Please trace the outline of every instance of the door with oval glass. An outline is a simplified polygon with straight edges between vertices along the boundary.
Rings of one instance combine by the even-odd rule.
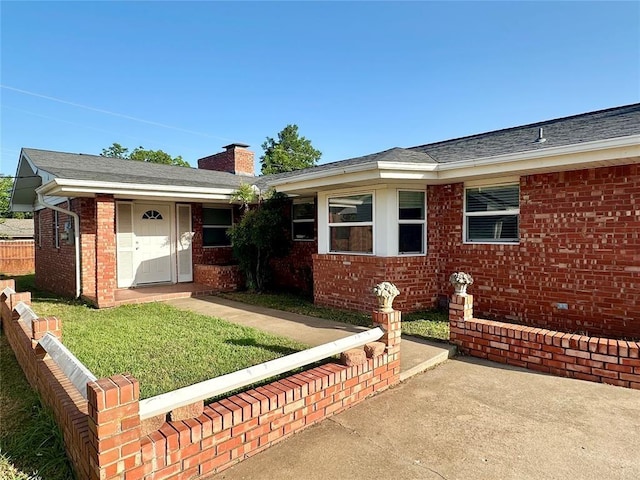
[[[134,266],[135,284],[144,284],[166,282],[172,281],[171,260],[171,209],[169,205],[155,204],[134,204],[133,212],[135,240],[134,249]]]

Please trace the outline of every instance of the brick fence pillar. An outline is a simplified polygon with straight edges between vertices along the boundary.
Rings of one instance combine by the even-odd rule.
[[[13,279],[3,279],[1,280],[0,281],[0,292],[4,290],[4,289],[8,287],[15,291],[15,280]]]
[[[393,310],[389,311],[383,311],[379,309],[372,312],[373,327],[380,327],[385,333],[381,339],[386,346],[386,352],[388,359],[388,367],[393,373],[393,377],[388,380],[390,385],[399,381],[400,369],[400,353],[401,331],[401,312]]]
[[[141,465],[141,424],[139,412],[139,385],[137,380],[129,375],[116,375],[108,378],[103,378],[87,384],[89,451],[89,462],[91,473],[90,480],[125,480],[126,473]]]
[[[454,294],[451,298],[449,305],[450,341],[459,347],[462,347],[462,342],[459,336],[464,335],[465,329],[465,321],[473,319],[473,296],[466,294]]]
[[[110,307],[115,305],[115,290],[117,286],[116,275],[116,247],[115,224],[115,202],[113,197],[105,196],[96,197],[95,211],[96,219],[95,256],[95,269],[96,303],[99,308]]]

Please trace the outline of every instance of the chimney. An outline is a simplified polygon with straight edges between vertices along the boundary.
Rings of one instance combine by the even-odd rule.
[[[254,153],[248,150],[249,145],[241,143],[233,143],[223,147],[225,151],[199,159],[198,162],[198,168],[203,169],[230,173],[238,175],[254,176]]]

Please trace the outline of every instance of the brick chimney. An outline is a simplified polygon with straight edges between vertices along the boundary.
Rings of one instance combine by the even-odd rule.
[[[232,173],[239,175],[254,176],[254,153],[248,150],[249,145],[240,143],[233,143],[223,147],[225,151],[199,159],[197,168],[202,169]]]

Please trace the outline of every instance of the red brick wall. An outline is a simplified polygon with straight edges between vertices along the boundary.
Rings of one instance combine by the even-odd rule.
[[[362,310],[373,304],[369,288],[379,281],[388,280],[397,282],[402,294],[416,301],[407,302],[399,296],[399,307],[406,311],[432,305],[439,295],[447,295],[452,291],[447,278],[454,271],[462,270],[471,274],[475,281],[468,291],[480,293],[475,310],[483,317],[506,319],[537,326],[595,335],[620,336],[640,336],[640,164],[525,176],[520,179],[520,241],[519,245],[462,244],[463,205],[463,183],[428,186],[428,255],[401,272],[396,269],[405,267],[403,257],[384,259],[338,255],[318,255],[314,261],[315,298],[317,303]],[[568,303],[568,310],[558,310],[557,303]],[[412,283],[401,284],[404,279],[412,279]]]
[[[353,310],[367,311],[375,307],[376,300],[372,292],[373,286],[385,280],[395,284],[401,292],[394,302],[394,306],[402,311],[431,308],[436,303],[436,279],[433,273],[435,262],[429,256],[383,257],[352,255],[317,254],[313,256],[314,300],[317,304]]]
[[[37,288],[65,296],[73,297],[76,291],[75,272],[75,246],[63,240],[59,241],[59,248],[55,247],[54,226],[54,214],[53,210],[46,208],[34,212],[35,239],[41,238],[41,244],[35,246],[35,281]],[[73,218],[65,214],[58,213],[58,224],[60,234],[64,229],[65,222],[69,221],[73,222]],[[67,209],[67,201],[58,206]],[[77,206],[74,202],[71,207],[74,212]],[[41,228],[40,237],[38,233],[39,226]]]
[[[23,275],[35,272],[35,262],[34,239],[20,240],[4,240],[0,239],[0,274],[11,275]]]
[[[317,241],[293,241],[290,252],[286,257],[273,259],[271,263],[273,270],[273,282],[275,286],[281,289],[304,295],[312,295],[313,291],[313,256],[317,250]]]
[[[581,335],[481,319],[473,318],[473,297],[453,295],[450,305],[450,338],[463,352],[473,356],[555,375],[632,388],[640,390],[640,342]]]
[[[94,303],[97,303],[96,294],[96,212],[95,199],[91,198],[80,198],[73,201],[79,203],[80,226],[81,262],[82,292],[83,297]]]
[[[115,305],[115,289],[117,288],[116,255],[115,202],[113,196],[101,196],[96,198],[95,208],[96,228],[95,247],[96,269],[96,296],[97,304],[99,308],[109,307]]]
[[[236,291],[243,285],[243,280],[238,265],[210,265],[196,264],[194,267],[194,282],[205,285],[211,286],[214,290],[223,292]]]
[[[640,164],[559,173],[524,176],[520,182],[520,229],[521,241],[519,245],[466,245],[461,242],[463,184],[430,187],[430,200],[439,206],[439,223],[442,227],[433,232],[435,243],[440,246],[438,294],[450,293],[447,278],[452,271],[462,270],[472,274],[476,283],[469,290],[478,293],[476,312],[480,315],[501,318],[552,329],[606,336],[640,336]],[[557,303],[568,303],[568,310],[557,310]]]

